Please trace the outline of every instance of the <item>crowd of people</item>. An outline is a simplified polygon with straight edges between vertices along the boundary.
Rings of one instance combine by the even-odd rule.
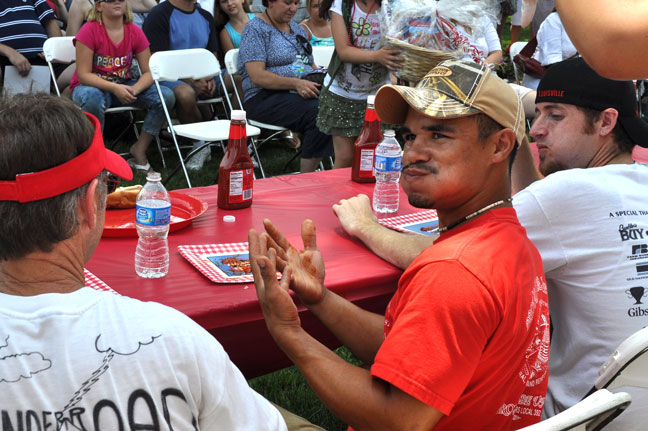
[[[130,164],[137,171],[152,171],[145,151],[154,136],[169,138],[164,129],[162,103],[174,110],[181,124],[209,120],[214,114],[207,106],[196,101],[222,96],[237,89],[249,119],[286,128],[280,136],[292,148],[301,148],[300,172],[309,172],[319,167],[322,159],[334,156],[334,168],[349,167],[352,161],[353,144],[363,125],[367,97],[392,80],[404,60],[400,50],[383,45],[381,34],[380,0],[264,0],[250,6],[249,0],[165,0],[158,4],[153,0],[72,0],[67,2],[28,0],[19,9],[10,6],[18,0],[8,0],[3,17],[7,24],[0,29],[0,58],[2,66],[13,65],[25,76],[33,65],[44,65],[42,47],[45,39],[62,35],[74,36],[78,60],[70,65],[55,64],[58,88],[83,108],[101,119],[106,108],[128,105],[147,110],[147,125],[142,135],[132,146]],[[154,103],[155,94],[150,94],[151,79],[147,72],[149,55],[158,51],[205,47],[223,62],[224,55],[232,49],[240,49],[238,73],[230,77],[222,66],[223,90],[220,78],[164,82],[164,101]],[[473,27],[456,26],[463,43],[464,60],[497,65],[503,61],[503,51],[493,14],[488,12]],[[560,18],[554,12],[538,30],[539,45],[535,57],[544,65],[572,56],[575,51],[561,25]],[[329,68],[323,82],[295,78],[291,67],[297,55],[304,61],[306,75],[321,68]],[[187,163],[188,169],[199,170],[211,157],[211,149],[198,140],[193,149],[202,148]],[[330,64],[315,65],[311,46],[335,46]],[[522,4],[521,0],[502,2],[502,20],[510,13],[514,23],[520,20]],[[525,105],[527,117],[533,116],[533,93],[523,87],[512,84]],[[524,85],[534,91],[537,81],[525,78]],[[535,12],[544,19],[545,0]],[[238,110],[238,97],[231,97],[233,107]],[[77,70],[80,64],[87,70]]]
[[[560,413],[587,395],[603,362],[623,340],[648,324],[648,313],[629,292],[648,280],[647,201],[648,165],[633,161],[633,148],[648,147],[648,124],[638,114],[635,84],[626,78],[644,79],[648,72],[626,57],[626,67],[606,65],[599,73],[600,55],[572,33],[592,19],[589,3],[556,0],[557,11],[535,27],[538,40],[551,33],[551,50],[538,55],[549,66],[532,93],[534,121],[528,131],[520,91],[493,73],[490,64],[500,61],[503,49],[495,42],[497,22],[480,20],[481,35],[463,59],[443,61],[414,86],[391,83],[390,74],[404,61],[399,51],[379,45],[381,1],[308,0],[306,10],[322,14],[296,23],[297,0],[262,0],[263,10],[255,16],[246,0],[223,0],[204,7],[191,0],[168,0],[152,7],[139,29],[126,0],[104,0],[91,3],[75,36],[77,57],[70,86],[71,98],[29,94],[0,98],[0,371],[2,422],[7,429],[94,428],[200,429],[321,430],[251,390],[218,341],[185,316],[172,309],[85,287],[83,269],[101,239],[109,175],[131,180],[134,170],[149,171],[146,148],[163,127],[162,103],[175,107],[181,123],[206,117],[196,100],[219,94],[218,78],[165,84],[163,102],[152,87],[148,61],[152,51],[205,47],[219,57],[223,47],[239,50],[240,80],[223,72],[228,92],[240,85],[248,117],[285,127],[303,135],[301,170],[313,170],[322,158],[335,154],[337,167],[349,166],[346,154],[357,134],[366,97],[375,93],[375,110],[384,122],[398,126],[403,147],[401,185],[413,207],[436,209],[440,228],[436,237],[405,234],[379,225],[366,194],[347,198],[332,207],[345,232],[361,241],[375,254],[405,271],[383,316],[368,312],[326,288],[324,260],[318,249],[314,223],[305,219],[301,229],[304,249],[298,249],[267,219],[262,233],[251,228],[248,241],[256,291],[269,333],[302,373],[325,406],[355,430],[515,430]],[[42,18],[29,23],[31,36],[10,47],[0,25],[0,55],[23,72],[41,61],[38,48],[46,37],[61,35],[54,13],[39,0],[9,12],[18,20],[28,13]],[[121,104],[139,106],[147,111],[143,128],[128,161],[105,148],[102,135],[104,109]],[[339,357],[302,328],[291,292],[366,366],[354,366]],[[336,46],[323,86],[292,76],[290,64],[300,55],[309,71],[316,68],[310,42],[328,39]],[[628,387],[633,404],[605,429],[639,431],[648,420],[648,390]],[[634,38],[634,49],[645,49],[645,39]],[[648,17],[648,11],[635,4],[637,17]],[[330,34],[321,27],[329,13]],[[580,4],[583,20],[573,20]]]

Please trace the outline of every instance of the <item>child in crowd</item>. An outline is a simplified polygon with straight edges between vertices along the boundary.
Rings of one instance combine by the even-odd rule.
[[[335,168],[351,167],[353,152],[353,144],[363,127],[367,96],[376,93],[381,86],[390,83],[389,70],[396,70],[403,60],[398,49],[381,46],[380,21],[378,13],[381,6],[380,0],[333,0],[326,0],[320,8],[321,17],[326,17],[330,13],[332,32],[335,44],[335,51],[331,60],[321,93],[317,126],[322,133],[332,135],[335,154]]]
[[[87,22],[79,31],[75,38],[77,69],[71,81],[72,98],[84,111],[92,114],[98,118],[103,129],[105,109],[118,106],[133,106],[147,110],[139,138],[130,148],[131,158],[128,163],[137,171],[148,172],[151,168],[146,156],[146,151],[151,141],[159,132],[165,122],[163,107],[157,92],[154,87],[149,67],[150,50],[149,43],[141,29],[133,24],[133,15],[125,0],[102,0],[96,2],[88,15]],[[170,89],[162,87],[165,103],[170,110],[173,106],[176,99]],[[132,79],[130,71],[134,56],[137,60],[142,74],[138,80]]]
[[[302,21],[300,24],[306,31],[311,45],[316,46],[334,46],[330,20],[320,16],[320,7],[322,3],[322,0],[307,0],[307,9],[310,17]],[[326,67],[328,65],[317,65]]]
[[[214,9],[214,18],[217,29],[221,30],[219,35],[221,48],[223,55],[232,49],[238,49],[240,46],[241,35],[245,26],[255,15],[250,12],[250,8],[248,0],[220,0],[216,2]]]

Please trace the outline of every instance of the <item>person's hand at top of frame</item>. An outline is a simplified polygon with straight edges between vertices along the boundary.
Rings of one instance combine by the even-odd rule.
[[[276,270],[277,254],[275,249],[267,247],[267,234],[259,235],[254,229],[250,229],[248,236],[249,257],[258,299],[269,331],[276,341],[280,344],[279,338],[302,328],[297,308],[289,292],[289,286],[292,272],[289,266],[285,267],[280,281],[277,280]]]
[[[311,99],[319,97],[319,84],[305,79],[299,79],[297,83],[295,88],[297,92],[302,98],[307,99]]]
[[[324,286],[325,270],[323,259],[316,243],[316,230],[312,221],[307,219],[302,222],[301,229],[301,235],[305,250],[297,250],[269,220],[265,218],[264,223],[267,247],[275,250],[277,255],[276,261],[279,269],[283,271],[286,267],[290,267],[291,271],[290,287],[295,291],[302,303],[308,307],[316,305],[322,301],[327,290]]]
[[[391,48],[385,46],[374,52],[376,53],[376,62],[381,63],[390,70],[393,71],[397,70],[401,68],[401,63],[405,60],[401,55],[401,51],[396,48]]]
[[[333,205],[332,209],[337,216],[342,226],[347,233],[354,236],[359,237],[364,226],[377,222],[377,218],[373,212],[370,201],[368,196],[363,193],[349,199],[343,199],[337,204]]]

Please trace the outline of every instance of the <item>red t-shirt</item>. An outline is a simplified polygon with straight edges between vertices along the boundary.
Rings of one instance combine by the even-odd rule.
[[[74,43],[79,41],[91,49],[93,53],[92,73],[108,81],[121,83],[131,79],[130,69],[134,56],[148,48],[149,43],[142,30],[134,24],[124,24],[124,37],[119,44],[114,44],[107,34],[105,28],[98,22],[94,21],[85,23],[81,28],[75,38]],[[70,86],[71,91],[80,84],[75,70]]]
[[[445,415],[434,430],[514,430],[539,421],[547,388],[550,328],[546,287],[541,258],[534,245],[529,241],[512,208],[495,209],[466,224],[446,232],[407,268],[400,280],[398,289],[388,306],[385,317],[385,338],[371,369],[372,375],[388,382],[421,401],[439,410]]]

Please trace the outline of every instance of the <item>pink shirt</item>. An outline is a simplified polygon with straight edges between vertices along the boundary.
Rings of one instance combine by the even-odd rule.
[[[113,82],[121,83],[131,79],[130,69],[134,55],[138,54],[148,48],[149,42],[141,29],[133,24],[124,24],[124,37],[119,44],[115,44],[109,37],[103,25],[98,22],[85,22],[74,39],[75,46],[78,40],[93,51],[92,72],[103,79]],[[75,70],[70,86],[71,92],[79,83],[77,73]]]

